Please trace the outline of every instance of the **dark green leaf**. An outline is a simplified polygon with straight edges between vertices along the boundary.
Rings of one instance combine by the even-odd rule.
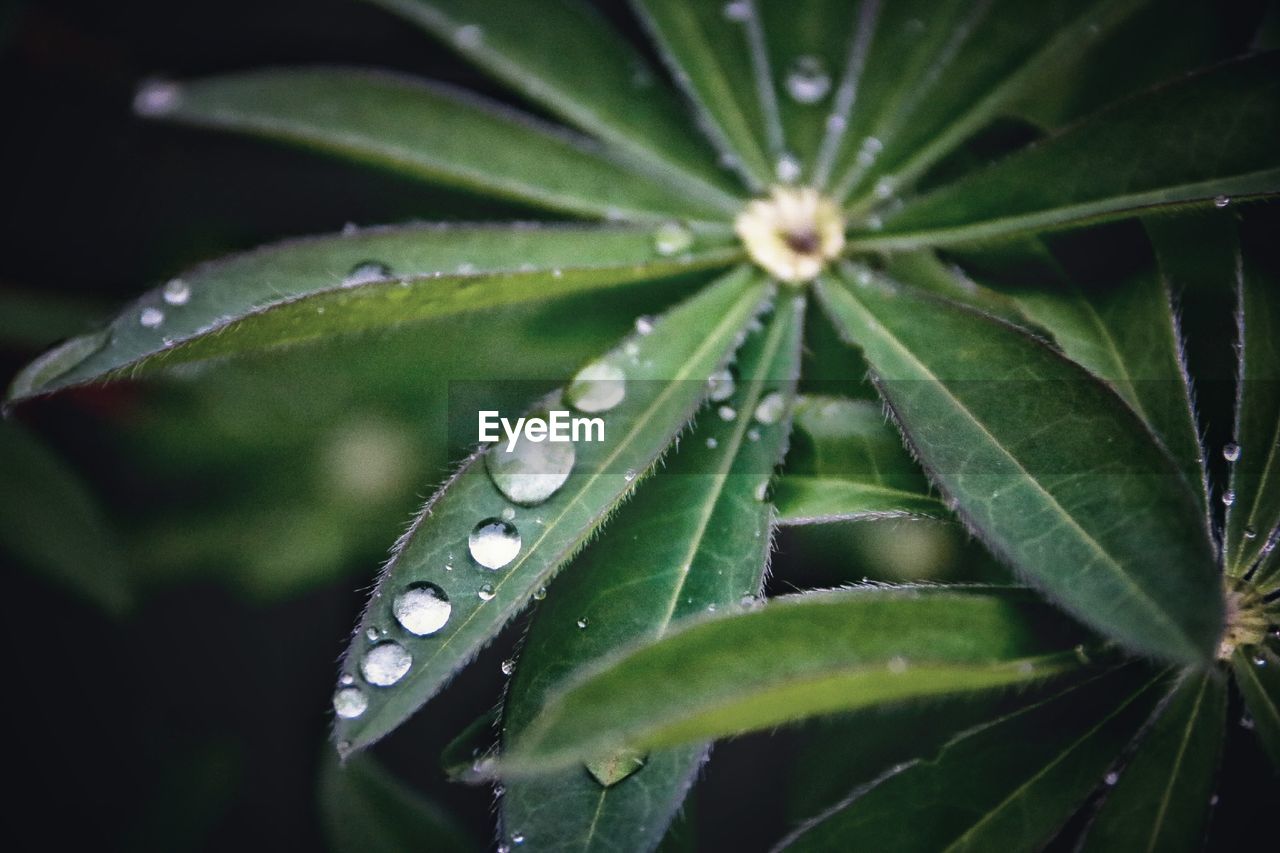
[[[1231,664],[1251,719],[1254,730],[1275,767],[1280,768],[1280,658],[1272,644],[1263,643],[1257,646],[1236,649],[1231,659]]]
[[[1269,141],[1280,136],[1280,52],[1234,61],[1116,104],[1059,134],[907,204],[899,213],[884,218],[883,231],[853,240],[854,248],[887,250],[981,241],[1132,215],[1140,211],[1213,200],[1270,194],[1280,191],[1280,149]]]
[[[1074,648],[1086,639],[1076,626],[1027,591],[980,588],[866,587],[774,599],[757,611],[695,622],[652,645],[644,645],[601,662],[549,697],[541,713],[499,763],[514,772],[543,772],[587,756],[625,749],[642,750],[732,735],[817,715],[877,705],[1030,684],[1077,668],[1081,664]]]
[[[562,211],[596,217],[647,219],[674,217],[721,220],[730,204],[718,197],[715,204],[644,175],[612,157],[596,143],[474,95],[409,77],[358,69],[308,68],[250,72],[176,84],[156,84],[141,91],[136,107],[143,115],[190,124],[237,131],[305,145],[422,179],[438,181]]]
[[[912,762],[861,790],[785,840],[779,847],[794,851],[855,850],[900,851],[1039,850],[1102,780],[1129,740],[1136,734],[1161,696],[1160,679],[1138,678],[1131,666],[1070,689],[1053,698],[976,729],[951,741],[934,760]]]
[[[431,696],[517,613],[569,557],[579,550],[683,428],[706,393],[706,379],[728,360],[745,327],[768,295],[767,284],[743,267],[660,317],[649,335],[638,333],[601,360],[625,371],[624,398],[601,416],[605,422],[605,441],[576,442],[576,458],[569,478],[555,494],[537,506],[516,510],[490,478],[483,452],[475,453],[427,505],[394,551],[348,652],[343,669],[347,677],[360,679],[362,663],[373,646],[390,639],[401,643],[413,657],[412,667],[391,686],[363,686],[369,707],[358,717],[338,720],[334,739],[355,749],[366,745],[398,726]],[[446,626],[427,636],[414,636],[403,630],[392,613],[395,598],[415,583],[433,583],[447,595],[451,609]],[[507,563],[493,572],[476,563],[468,552],[468,537],[481,522],[501,518],[506,512],[519,533],[518,553]],[[554,399],[544,404],[551,409],[560,405]]]
[[[997,553],[1082,620],[1135,649],[1166,659],[1203,663],[1214,653],[1224,617],[1220,584],[1203,515],[1182,473],[1134,414],[1108,387],[1031,335],[971,309],[911,291],[879,276],[860,283],[820,282],[819,293],[833,319],[868,360],[881,393],[926,471],[969,526]]]
[[[659,638],[675,623],[711,609],[732,609],[757,599],[763,579],[769,539],[770,510],[760,495],[782,454],[788,431],[785,412],[769,412],[763,424],[754,416],[764,399],[790,398],[797,374],[804,302],[784,302],[763,331],[750,336],[736,362],[738,380],[734,396],[713,402],[674,454],[610,523],[606,536],[591,545],[555,583],[532,621],[504,707],[504,742],[518,742],[549,694],[582,665],[633,642]],[[582,766],[573,766],[548,775],[508,781],[502,803],[504,835],[522,835],[532,847],[568,850],[650,849],[658,843],[705,756],[706,745],[694,744],[648,754],[637,771],[629,762],[614,775],[622,778],[607,788]],[[724,405],[734,410],[730,418],[721,417]]]
[[[415,22],[507,85],[587,133],[609,142],[682,197],[697,199],[728,214],[736,213],[738,191],[692,128],[677,97],[660,84],[646,60],[585,3],[568,0],[532,3],[520,0],[366,0]]]
[[[930,494],[926,478],[902,446],[901,438],[887,421],[880,404],[839,398],[803,397],[796,409],[796,431],[784,474],[776,484],[774,498],[780,524],[799,524],[846,520],[928,517],[946,517],[945,507]]]
[[[1142,738],[1141,746],[1122,773],[1088,831],[1082,851],[1199,851],[1205,836],[1220,757],[1227,706],[1226,680],[1221,672],[1208,670],[1184,674]]]
[[[102,331],[71,340],[32,363],[13,381],[9,398],[20,399],[129,372],[130,376],[152,369],[424,319],[650,281],[728,264],[737,256],[717,238],[701,237],[688,255],[665,257],[656,252],[654,230],[632,226],[410,226],[366,229],[354,233],[292,241],[201,266],[141,297]]]

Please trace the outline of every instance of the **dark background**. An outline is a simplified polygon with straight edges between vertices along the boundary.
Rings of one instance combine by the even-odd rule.
[[[10,656],[4,693],[9,729],[3,763],[10,790],[4,834],[22,849],[92,844],[95,849],[321,849],[315,778],[325,744],[336,661],[385,547],[459,450],[411,426],[439,417],[442,395],[404,370],[425,346],[411,331],[320,348],[319,353],[265,358],[209,371],[210,390],[171,380],[76,393],[23,408],[18,419],[47,438],[87,479],[140,571],[138,607],[116,620],[18,566],[6,566],[2,618]],[[43,344],[79,330],[120,302],[194,262],[288,236],[338,230],[346,223],[529,216],[534,213],[263,143],[148,124],[131,117],[129,105],[137,82],[152,76],[187,77],[259,66],[317,62],[391,67],[498,93],[426,36],[382,11],[343,0],[84,2],[8,3],[0,17],[0,89],[5,113],[0,310],[29,310],[45,324],[26,340],[0,339],[0,380],[4,381]],[[705,848],[760,849],[786,831],[789,757],[807,729],[741,739],[719,747],[698,794],[699,838]],[[775,592],[797,584],[831,584],[873,574],[865,554],[876,549],[880,576],[972,577],[995,571],[952,531],[892,528],[783,537]],[[485,840],[490,832],[491,793],[446,782],[436,763],[440,747],[489,706],[502,688],[499,668],[516,632],[511,631],[376,752],[394,773],[447,806]],[[407,478],[363,513],[307,494],[317,449],[358,409],[403,439],[391,465]],[[1224,850],[1239,846],[1277,800],[1275,780],[1244,730],[1233,725],[1214,842]],[[611,339],[644,304],[570,332],[583,350]],[[562,375],[580,350],[559,354],[551,341],[526,367],[533,377]],[[250,532],[285,553],[262,563],[236,563]],[[322,553],[305,534],[340,517],[345,539]],[[289,506],[291,527],[271,515]],[[297,534],[293,545],[273,535],[283,529]],[[213,413],[230,410],[231,426]]]

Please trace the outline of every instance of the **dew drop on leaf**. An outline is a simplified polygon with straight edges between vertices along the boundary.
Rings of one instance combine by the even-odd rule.
[[[544,502],[563,486],[570,475],[576,459],[575,445],[571,442],[529,441],[522,432],[509,451],[505,442],[500,442],[490,447],[485,456],[486,467],[492,481],[505,497],[519,505],[530,506]],[[515,510],[510,510],[513,518]]]
[[[450,617],[451,606],[444,590],[434,584],[424,582],[412,584],[397,596],[393,603],[393,613],[396,619],[405,630],[417,636],[424,636],[432,634],[444,627]]]
[[[149,116],[162,115],[172,111],[179,105],[181,90],[178,84],[168,81],[150,81],[145,83],[138,89],[133,102],[134,109],[138,114]]]
[[[1224,445],[1222,452],[1224,459],[1229,462],[1235,462],[1239,460],[1241,453],[1241,447],[1237,444],[1233,442]]]
[[[755,420],[764,425],[772,425],[780,419],[785,409],[786,403],[785,399],[781,393],[776,391],[768,394],[759,402],[754,413]]]
[[[705,442],[707,449],[716,449],[718,446],[718,440],[714,437],[708,437]]]
[[[607,411],[618,405],[625,396],[625,374],[621,368],[604,361],[597,361],[583,367],[574,377],[565,390],[565,397],[569,404],[580,411],[590,413]]]
[[[1119,774],[1113,771],[1107,773],[1103,780],[1108,787],[1116,785],[1119,779]]]
[[[165,314],[161,309],[151,306],[145,308],[140,312],[139,319],[140,325],[145,328],[152,329],[159,327],[163,322],[165,318]]]
[[[360,663],[361,674],[369,684],[383,687],[395,684],[409,671],[412,663],[412,657],[408,651],[396,641],[388,640],[375,645],[367,651]]]
[[[488,569],[497,570],[509,564],[519,552],[521,547],[521,537],[516,527],[508,521],[500,518],[488,518],[478,523],[469,534],[468,543],[469,552],[476,563]]]
[[[354,687],[343,687],[336,691],[333,697],[332,703],[337,716],[343,719],[352,719],[360,716],[367,709],[368,699],[364,692]]]
[[[189,284],[184,280],[180,278],[174,278],[167,282],[162,289],[162,296],[165,303],[174,306],[179,306],[184,305],[189,301],[191,293]]]
[[[797,58],[792,64],[785,81],[786,90],[792,99],[799,103],[808,105],[818,102],[827,95],[831,86],[831,77],[820,58],[810,55],[806,55]]]
[[[726,404],[718,408],[717,411],[718,416],[724,421],[732,421],[737,415],[736,410]]]
[[[755,428],[750,428],[746,434],[749,441],[753,442],[757,442],[760,440],[761,434],[759,430]]]
[[[1227,195],[1217,195],[1213,201],[1216,208],[1225,208],[1230,204],[1231,200]]]
[[[778,179],[784,183],[794,183],[800,176],[802,169],[800,162],[794,155],[787,153],[780,156],[775,166],[775,172]]]
[[[1233,505],[1236,499],[1236,491],[1229,489],[1222,494],[1221,499],[1224,505],[1229,506]]]
[[[534,600],[541,601],[545,599],[547,594],[547,588],[544,586],[538,588],[535,592],[533,596]]]
[[[1246,540],[1250,540],[1255,539],[1257,535],[1257,531],[1252,527],[1246,527],[1243,531],[1243,535]]]
[[[690,229],[681,223],[673,221],[669,221],[658,226],[654,234],[654,246],[657,253],[665,258],[689,250],[693,244],[694,237]]]
[[[486,583],[481,586],[477,592],[477,597],[482,601],[489,601],[493,599],[495,594],[494,587],[490,583]]]
[[[751,7],[748,0],[733,0],[724,5],[723,10],[724,17],[729,20],[741,22],[748,20],[751,16]]]
[[[632,482],[635,478],[637,474],[634,469],[627,469],[624,473],[623,477],[625,482]]]
[[[726,368],[715,372],[708,380],[709,390],[709,398],[715,402],[722,402],[732,396],[736,389],[735,381],[732,372]]]
[[[582,617],[577,620],[576,624],[579,629],[585,629],[589,623],[587,617]]]
[[[645,337],[652,332],[655,326],[653,318],[647,315],[643,315],[637,318],[634,325],[637,333]]]
[[[366,260],[355,264],[341,283],[347,287],[360,285],[389,278],[392,274],[392,269],[387,265],[381,262],[373,260]]]
[[[513,674],[515,667],[515,659],[505,659],[500,666],[500,670],[504,676],[509,676]]]

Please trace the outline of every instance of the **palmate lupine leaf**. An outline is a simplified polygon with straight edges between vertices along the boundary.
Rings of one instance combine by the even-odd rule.
[[[1092,221],[1128,216],[1140,211],[1226,198],[1271,194],[1280,191],[1280,152],[1269,142],[1280,134],[1280,53],[1267,53],[1227,63],[1118,103],[1056,135],[906,204],[901,211],[884,217],[883,231],[850,242],[854,248],[869,250],[905,249],[989,240]]]
[[[720,238],[701,235],[686,254],[662,256],[655,247],[655,229],[636,226],[525,225],[411,225],[364,229],[338,235],[290,241],[200,266],[135,301],[104,330],[75,338],[37,360],[18,376],[10,390],[10,398],[19,399],[103,379],[125,371],[133,374],[162,367],[456,313],[652,281],[683,273],[727,266],[739,255]]]
[[[597,217],[653,220],[672,216],[708,220],[723,219],[728,201],[707,202],[694,192],[653,179],[611,157],[599,144],[462,90],[387,72],[345,68],[305,68],[258,71],[143,88],[137,98],[137,109],[144,115],[195,125],[231,130],[302,144],[426,180],[440,181],[554,210]]]
[[[882,277],[846,273],[849,281],[822,280],[817,290],[828,313],[871,364],[875,383],[927,473],[966,522],[993,551],[1082,620],[1132,648],[1169,660],[1203,665],[1211,658],[1222,626],[1223,608],[1213,551],[1200,507],[1180,471],[1135,415],[1108,387],[1037,339],[976,311],[910,290]]]
[[[547,600],[540,605],[524,642],[503,710],[504,740],[517,743],[549,693],[582,666],[629,643],[659,638],[676,622],[711,609],[733,609],[757,600],[766,566],[771,512],[763,491],[787,443],[787,408],[797,375],[803,299],[783,301],[764,329],[749,336],[736,361],[737,384],[731,396],[723,385],[675,452],[610,523],[607,535],[587,548],[551,587]],[[649,753],[635,771],[636,755],[598,755],[589,770],[578,764],[545,776],[507,780],[500,808],[504,838],[523,837],[530,848],[565,850],[652,849],[658,843],[706,755],[707,745],[693,744]]]
[[[639,334],[602,358],[602,363],[624,371],[623,397],[605,412],[605,441],[579,441],[568,480],[545,501],[517,510],[492,480],[483,453],[474,454],[427,505],[397,547],[380,580],[343,663],[343,680],[360,692],[360,714],[338,718],[334,738],[346,748],[361,748],[395,728],[436,692],[525,605],[563,563],[580,548],[669,445],[706,394],[706,379],[728,360],[747,325],[769,294],[769,286],[753,271],[742,267],[666,313],[648,334]],[[394,614],[397,600],[415,584],[431,584],[448,600],[447,622],[419,637],[407,631]],[[498,543],[515,551],[480,563],[468,540],[487,521],[491,543],[503,524],[511,525]]]
[[[1069,689],[1059,695],[957,737],[933,760],[912,762],[859,791],[786,839],[778,848],[794,851],[858,850],[901,851],[955,851],[999,849],[1040,849],[1098,785],[1160,699],[1164,678],[1145,676],[1131,665]]]
[[[1166,851],[1199,849],[1206,832],[1222,746],[1227,707],[1227,685],[1222,673],[1210,670],[1184,673],[1142,737],[1140,747],[1122,773],[1087,832],[1082,851]]]
[[[736,212],[741,191],[691,126],[677,95],[661,85],[647,61],[588,5],[577,0],[484,0],[365,0],[411,20],[449,44],[469,60],[532,101],[594,137],[605,140],[683,196],[693,196],[730,214]]]
[[[1280,768],[1280,644],[1274,637],[1256,646],[1236,649],[1231,659],[1231,665],[1259,741],[1275,767]]]
[[[807,396],[798,401],[795,417],[795,434],[785,473],[775,485],[774,500],[781,525],[895,518],[947,517],[948,513],[940,501],[929,493],[928,483],[920,469],[903,448],[900,437],[888,422],[880,405],[867,401]]]
[[[779,597],[752,612],[691,622],[653,644],[641,645],[602,661],[550,695],[540,714],[500,760],[500,768],[513,775],[544,772],[593,756],[629,749],[642,751],[742,733],[816,715],[882,704],[1031,684],[1081,667],[1075,648],[1088,639],[1075,624],[1025,590],[978,588],[866,588]]]

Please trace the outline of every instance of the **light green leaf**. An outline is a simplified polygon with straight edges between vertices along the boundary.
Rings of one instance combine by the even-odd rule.
[[[8,394],[15,400],[129,373],[132,377],[158,368],[429,318],[640,283],[728,265],[738,254],[715,237],[698,237],[688,255],[662,257],[655,249],[654,229],[635,226],[415,225],[360,230],[353,233],[292,241],[200,266],[141,297],[103,330],[70,341],[42,356],[18,375]]]
[[[367,0],[420,25],[506,85],[583,131],[608,142],[675,193],[733,215],[741,204],[735,197],[740,193],[691,127],[680,100],[662,84],[647,61],[589,5],[575,0],[552,0],[534,3],[522,0]]]
[[[0,420],[0,510],[0,550],[53,582],[98,605],[112,615],[121,615],[131,606],[133,597],[119,545],[95,500],[77,474],[50,448],[18,424]]]
[[[652,220],[670,217],[717,220],[725,215],[727,203],[711,203],[645,176],[613,158],[596,143],[469,93],[410,77],[360,69],[302,68],[241,73],[178,84],[160,83],[140,91],[136,109],[148,117],[253,134],[304,145],[430,181],[438,181],[551,209],[587,216]]]
[[[997,554],[1087,624],[1132,647],[1161,658],[1192,663],[1206,663],[1215,650],[1223,618],[1222,595],[1213,552],[1199,506],[1180,471],[1134,413],[1108,387],[1033,336],[973,310],[912,291],[880,276],[859,285],[822,281],[818,292],[833,321],[861,348],[884,399],[929,476],[969,526]]]
[[[1080,849],[1086,853],[1097,851],[1193,851],[1201,849],[1207,828],[1210,808],[1221,753],[1227,708],[1226,680],[1219,671],[1210,670],[1185,674],[1175,686],[1141,740],[1141,745],[1122,773],[1090,827]]]
[[[634,487],[683,427],[706,394],[706,379],[728,360],[749,321],[762,306],[770,287],[748,268],[737,270],[665,314],[647,335],[638,332],[599,361],[625,372],[622,400],[598,414],[605,422],[605,440],[575,442],[576,457],[567,481],[546,501],[517,510],[490,478],[483,452],[473,455],[425,507],[392,555],[345,658],[343,677],[361,680],[358,688],[368,700],[367,710],[354,718],[338,719],[334,739],[345,748],[362,748],[399,725],[433,695],[498,632],[593,534],[607,516]],[[424,637],[406,632],[392,613],[396,598],[414,584],[431,582],[448,598],[448,623]],[[485,521],[505,519],[518,533],[517,551],[501,568],[490,570],[473,559],[467,539]],[[412,666],[386,687],[365,681],[363,665],[371,649],[393,640],[412,656]],[[542,405],[562,406],[554,396]]]
[[[795,418],[796,429],[785,472],[775,485],[774,498],[780,524],[802,524],[834,521],[895,518],[944,517],[948,514],[941,502],[929,494],[928,483],[920,469],[903,448],[901,438],[887,421],[881,405],[867,401],[807,396],[798,403]]]
[[[341,765],[335,755],[326,755],[322,760],[318,792],[321,827],[330,853],[405,853],[427,849],[444,853],[459,853],[483,849],[455,820],[444,807],[428,800],[389,774],[369,755],[359,755]]]
[[[722,158],[742,175],[751,189],[758,191],[775,181],[775,165],[770,156],[769,140],[780,141],[781,130],[755,0],[728,4],[719,0],[632,0],[632,4],[675,77],[699,111],[700,125],[720,153]]]
[[[859,850],[910,851],[1036,850],[1044,846],[1095,787],[1102,785],[1106,772],[1145,721],[1160,697],[1162,679],[1140,678],[1132,666],[1105,675],[953,739],[934,760],[911,762],[859,791],[785,840],[778,848],[793,851]]]
[[[884,217],[883,230],[851,241],[852,248],[867,250],[901,249],[976,242],[1128,216],[1146,210],[1280,192],[1280,150],[1269,141],[1280,136],[1280,53],[1269,53],[1224,64],[1116,104],[1056,135],[905,205],[901,211]]]
[[[1231,659],[1231,665],[1257,735],[1264,750],[1271,759],[1273,766],[1280,768],[1280,657],[1273,642],[1250,647],[1236,649]]]
[[[604,660],[549,697],[542,712],[500,762],[511,773],[542,772],[588,756],[628,749],[639,751],[743,733],[825,713],[1028,684],[1072,670],[1081,665],[1074,648],[1085,640],[1078,627],[1027,591],[978,588],[863,588],[781,597],[752,612],[694,622],[663,639]]]
[[[679,621],[716,609],[732,610],[756,601],[763,579],[769,540],[770,510],[761,493],[785,447],[788,429],[785,411],[771,411],[772,401],[790,397],[797,376],[803,300],[783,302],[765,329],[750,336],[736,360],[737,383],[734,395],[712,402],[676,451],[611,522],[606,536],[592,544],[553,584],[535,616],[524,643],[504,707],[504,742],[518,742],[550,693],[586,663],[634,642],[658,639]],[[507,780],[501,813],[505,836],[523,835],[530,847],[572,850],[651,849],[657,845],[707,753],[705,743],[650,752],[637,771],[629,764],[613,775],[623,777],[607,788],[580,764],[544,776]],[[755,418],[764,404],[767,424]],[[728,419],[722,416],[725,405],[733,411]]]

